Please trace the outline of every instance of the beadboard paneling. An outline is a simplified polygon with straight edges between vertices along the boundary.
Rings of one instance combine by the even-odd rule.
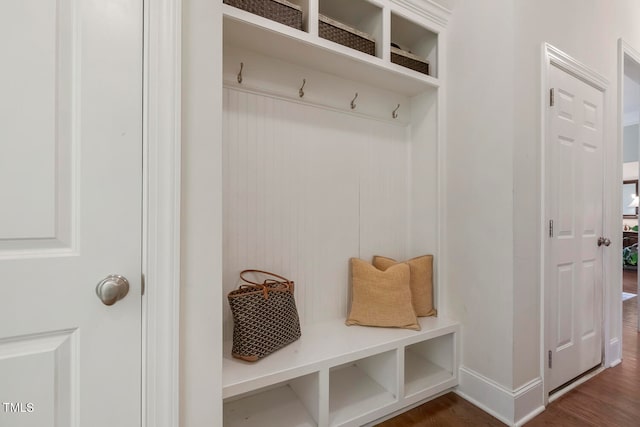
[[[223,279],[225,294],[237,287],[239,271],[248,268],[266,269],[287,276],[296,282],[296,298],[302,324],[345,317],[348,309],[348,259],[353,256],[368,259],[376,253],[401,258],[407,256],[408,238],[409,187],[407,128],[402,126],[232,88],[224,88],[223,156],[223,196],[224,206]],[[227,339],[231,338],[232,320],[226,304],[225,331]]]

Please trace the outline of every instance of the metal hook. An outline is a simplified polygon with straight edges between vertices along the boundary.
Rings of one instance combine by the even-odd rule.
[[[352,100],[350,104],[351,109],[355,109],[356,107],[355,101],[358,97],[358,93],[356,91],[355,96]]]
[[[242,72],[243,70],[243,62],[241,62],[240,66],[240,70],[237,76],[237,82],[241,84],[243,80]]]
[[[392,116],[395,120],[398,116],[398,113],[397,112],[400,107],[400,105],[399,103],[394,111],[393,109]]]
[[[303,79],[303,83],[299,90],[299,96],[301,99],[304,95],[304,90],[303,90],[306,83],[306,79]]]

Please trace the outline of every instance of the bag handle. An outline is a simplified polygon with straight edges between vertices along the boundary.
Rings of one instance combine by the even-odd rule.
[[[246,269],[248,270],[243,270],[240,274],[240,278],[246,282],[255,285],[260,286],[264,285],[265,282],[261,283],[254,282],[250,280],[243,276],[247,273],[258,273],[267,275],[281,279],[285,282],[290,284],[294,283],[292,281],[282,276],[267,271],[252,269]]]

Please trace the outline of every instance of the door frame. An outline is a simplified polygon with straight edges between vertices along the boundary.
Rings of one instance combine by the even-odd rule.
[[[143,134],[145,177],[144,185],[143,266],[147,287],[143,300],[143,364],[142,427],[171,427],[219,422],[222,418],[222,323],[219,317],[222,309],[222,172],[221,156],[222,122],[222,2],[207,0],[143,0],[145,7],[144,101],[144,130]]]
[[[545,381],[547,370],[547,351],[549,347],[546,332],[547,324],[546,283],[547,267],[549,263],[548,237],[547,193],[546,189],[547,181],[547,171],[546,150],[548,126],[549,80],[549,73],[550,67],[555,66],[584,81],[603,92],[603,110],[607,112],[607,89],[609,84],[606,78],[564,52],[548,43],[542,43],[542,54],[540,116],[541,123],[540,144],[540,240],[540,370],[543,385],[543,396],[545,407],[549,401],[549,384]],[[610,272],[616,271],[612,263],[612,254],[621,243],[613,239],[612,249],[603,254],[602,276],[603,299],[603,353],[604,366],[613,366],[619,362],[620,355],[619,334],[613,339],[609,325],[615,322],[615,314],[609,310],[612,293],[609,288],[612,282]],[[612,188],[611,171],[607,166],[611,164],[607,145],[603,144],[604,163],[603,168],[604,177],[603,188],[603,235],[607,236],[611,235],[611,216],[609,198],[607,189]],[[606,113],[603,118],[604,135],[607,135]]]
[[[619,37],[618,42],[618,131],[618,156],[617,161],[619,182],[623,181],[623,170],[624,134],[625,118],[624,105],[624,96],[625,56],[627,56],[640,66],[640,52],[634,48],[623,39]],[[623,280],[622,266],[618,272],[621,285]],[[637,292],[640,296],[640,275],[638,275]],[[621,211],[621,195],[617,205]],[[640,331],[640,315],[637,324],[638,331]],[[622,332],[622,314],[619,327]],[[622,293],[622,284],[620,291]]]
[[[180,275],[180,235],[181,145],[181,18],[182,0],[144,0],[143,73],[143,249],[142,262],[143,283],[142,314],[142,391],[141,426],[174,427],[179,425],[179,409]]]

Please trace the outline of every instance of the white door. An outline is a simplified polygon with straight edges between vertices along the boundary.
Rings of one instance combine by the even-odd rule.
[[[0,13],[0,235],[0,426],[118,427],[139,426],[141,414],[141,264],[142,139],[142,0],[1,0]],[[131,288],[125,298],[108,307],[96,296],[96,284],[112,272],[127,277]]]
[[[598,245],[598,240],[603,234],[603,92],[553,65],[549,69],[549,83],[553,91],[554,106],[548,106],[547,163],[547,216],[554,226],[548,232],[545,302],[547,316],[546,339],[548,354],[546,377],[546,390],[551,391],[601,363],[602,357],[602,321],[603,247]]]

